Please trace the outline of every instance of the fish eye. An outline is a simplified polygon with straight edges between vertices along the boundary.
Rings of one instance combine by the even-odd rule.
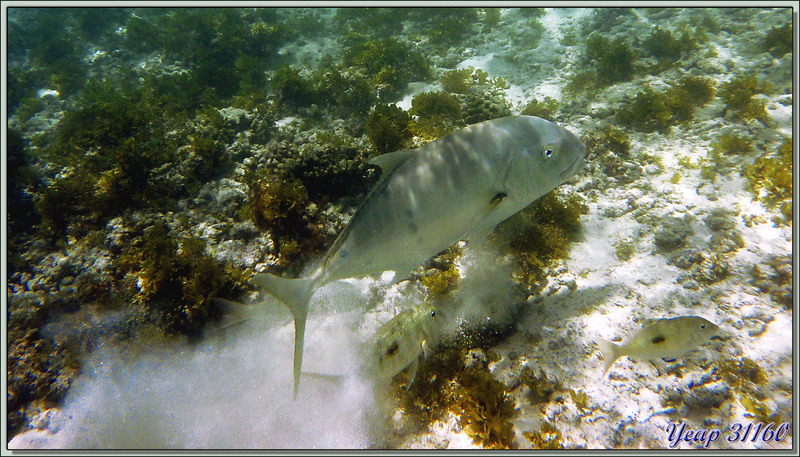
[[[432,311],[430,315],[433,318],[437,317],[436,316],[436,312],[434,311]]]
[[[546,158],[548,158],[552,157],[553,153],[553,152],[552,148],[548,148],[545,148],[543,152]]]
[[[706,328],[706,324],[702,323],[701,322],[700,327],[701,329],[705,329]]]

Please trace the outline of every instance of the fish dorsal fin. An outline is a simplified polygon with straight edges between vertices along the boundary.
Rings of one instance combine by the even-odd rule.
[[[403,150],[384,154],[372,158],[367,162],[380,167],[384,176],[389,174],[400,165],[415,152],[411,150]]]

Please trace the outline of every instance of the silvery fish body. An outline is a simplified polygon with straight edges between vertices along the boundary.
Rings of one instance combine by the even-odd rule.
[[[511,116],[472,125],[411,151],[400,151],[379,156],[370,162],[383,168],[380,179],[314,271],[305,278],[287,279],[265,274],[253,276],[253,283],[283,301],[293,313],[295,323],[294,392],[296,396],[301,369],[303,341],[309,301],[315,290],[323,285],[340,279],[363,276],[391,270],[395,272],[394,281],[404,279],[408,273],[434,255],[460,240],[482,241],[495,226],[559,185],[583,167],[586,154],[585,147],[574,134],[551,122],[532,116]]]
[[[420,354],[429,355],[437,337],[439,322],[436,318],[436,309],[430,304],[424,303],[401,312],[381,327],[376,335],[371,355],[368,359],[368,369],[380,382],[387,383],[399,373],[413,364],[412,372],[409,377],[409,387],[414,379]]]
[[[647,361],[655,360],[659,358],[670,360],[680,357],[709,341],[713,337],[718,335],[720,330],[718,326],[702,317],[692,316],[685,316],[659,320],[643,328],[627,342],[621,345],[601,339],[597,341],[605,360],[605,373],[616,360],[623,356],[630,356],[636,360]]]

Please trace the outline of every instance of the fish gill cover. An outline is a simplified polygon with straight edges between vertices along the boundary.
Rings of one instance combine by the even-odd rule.
[[[10,448],[700,448],[792,449],[793,443],[792,313],[793,165],[792,8],[31,8],[9,4],[7,14],[7,367],[7,440]],[[542,117],[578,134],[590,153],[585,171],[498,226],[483,243],[457,242],[397,283],[381,275],[335,282],[322,287],[311,301],[301,391],[291,401],[293,324],[285,306],[247,285],[256,272],[299,277],[319,261],[382,174],[367,161],[382,153],[414,149],[471,124],[518,114]],[[359,369],[374,337],[394,316],[425,303],[435,306],[442,337],[419,360],[415,378],[401,372],[387,386]],[[724,335],[671,362],[621,358],[604,378],[600,338],[618,342],[651,322],[681,316],[700,316],[719,326]],[[673,424],[720,439],[706,442],[669,433]],[[506,192],[491,194],[487,203],[505,201]]]

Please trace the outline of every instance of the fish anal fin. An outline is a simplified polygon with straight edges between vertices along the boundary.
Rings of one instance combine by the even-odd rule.
[[[471,246],[478,246],[484,243],[495,226],[491,225],[478,228],[470,231],[465,237],[468,242]]]

